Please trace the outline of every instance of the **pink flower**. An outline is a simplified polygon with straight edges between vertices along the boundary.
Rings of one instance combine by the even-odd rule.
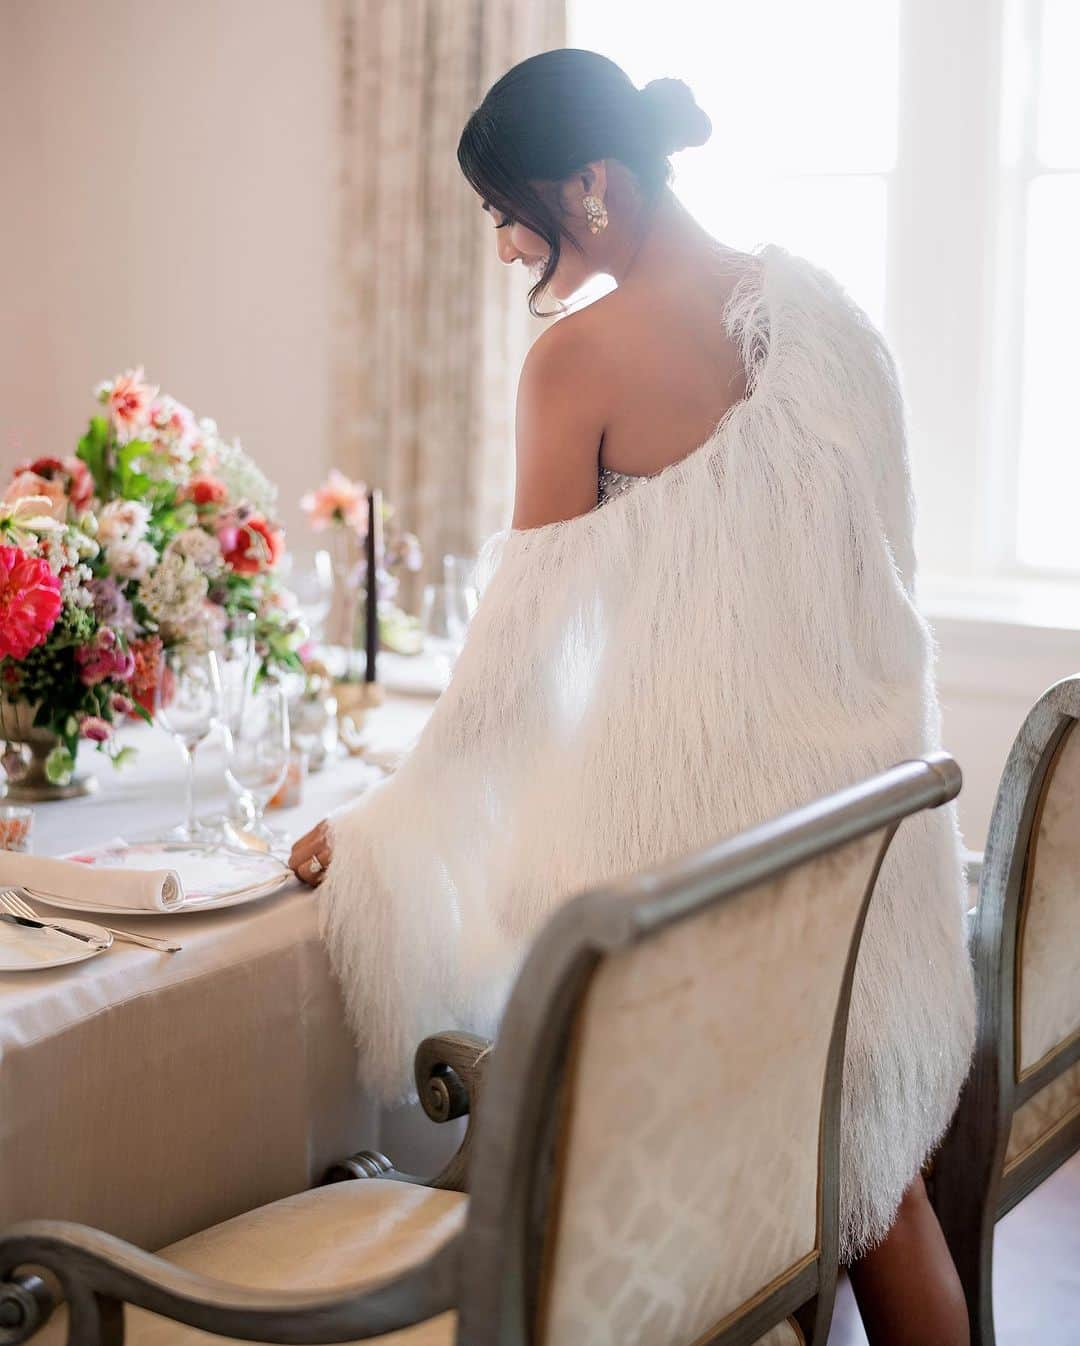
[[[367,506],[367,489],[365,483],[351,481],[336,468],[331,470],[326,482],[315,491],[304,495],[300,503],[313,529],[318,532],[333,524],[344,524],[359,531],[366,530]]]
[[[68,498],[64,483],[60,478],[49,479],[27,468],[18,471],[4,493],[4,500],[9,503],[28,498],[41,499],[41,514],[61,521],[66,519],[68,508]]]
[[[114,632],[107,628],[101,628],[92,643],[76,648],[75,661],[78,666],[82,682],[87,686],[94,686],[105,680],[128,681],[135,672],[135,659],[131,653],[121,648]]]
[[[55,624],[61,608],[61,582],[43,559],[28,556],[18,548],[0,544],[0,656],[21,660],[34,648],[44,642]]]
[[[230,524],[221,529],[218,534],[225,563],[236,573],[253,574],[274,568],[284,549],[282,534],[273,528],[261,515],[251,515],[238,525]]]
[[[113,713],[120,716],[129,715],[134,711],[134,702],[127,696],[117,693],[112,696],[110,700],[110,707]]]
[[[119,440],[125,443],[137,437],[149,424],[150,409],[159,389],[145,383],[143,367],[129,370],[116,378],[108,395],[106,404]]]
[[[87,716],[80,721],[79,730],[81,737],[90,741],[101,743],[107,741],[112,735],[113,731],[111,725],[101,717],[93,716]]]

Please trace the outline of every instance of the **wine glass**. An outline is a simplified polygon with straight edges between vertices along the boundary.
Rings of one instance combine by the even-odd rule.
[[[334,564],[329,551],[321,548],[310,557],[302,559],[299,555],[287,554],[282,571],[284,582],[296,597],[299,610],[312,641],[318,645],[323,641],[325,623],[331,610],[334,587]]]
[[[266,850],[277,844],[281,838],[265,824],[263,817],[266,806],[285,780],[289,762],[290,736],[288,704],[284,687],[274,680],[266,679],[250,691],[239,714],[225,728],[226,775],[231,788],[244,795],[252,812],[242,831],[247,845],[254,840],[264,843]]]
[[[458,555],[448,554],[443,557],[443,581],[446,586],[459,591],[462,603],[470,621],[479,603],[479,594],[475,578],[476,558]]]
[[[221,687],[218,660],[213,651],[185,645],[162,651],[155,691],[155,721],[171,734],[181,748],[186,762],[186,822],[174,829],[170,836],[183,841],[195,842],[203,839],[204,833],[195,816],[194,799],[195,754],[198,746],[208,735],[221,710]]]
[[[424,650],[432,656],[445,682],[449,679],[450,673],[464,643],[467,629],[471,615],[465,589],[459,584],[428,584],[424,589],[419,623],[424,634]]]

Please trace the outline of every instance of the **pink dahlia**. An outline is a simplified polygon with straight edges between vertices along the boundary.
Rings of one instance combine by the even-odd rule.
[[[0,656],[21,660],[34,648],[44,642],[55,624],[61,608],[61,582],[43,559],[29,556],[18,548],[0,544]]]
[[[119,439],[124,443],[137,437],[149,424],[151,407],[159,389],[145,383],[143,367],[133,370],[129,370],[115,379],[107,397],[107,406]]]

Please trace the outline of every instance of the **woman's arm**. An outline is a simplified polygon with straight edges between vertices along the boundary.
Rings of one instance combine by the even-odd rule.
[[[519,381],[516,418],[516,484],[513,529],[529,529],[584,514],[597,505],[599,449],[604,432],[603,391],[595,344],[588,341],[572,317],[556,323],[538,338],[527,355]]]

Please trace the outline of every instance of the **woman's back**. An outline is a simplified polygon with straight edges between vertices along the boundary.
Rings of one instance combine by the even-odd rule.
[[[741,273],[757,263],[753,257],[724,250],[714,265],[705,253],[659,278],[636,285],[632,276],[613,292],[561,321],[594,352],[591,375],[604,426],[598,451],[600,465],[619,473],[648,477],[691,452],[707,440],[725,414],[747,394],[747,377],[738,348],[722,322],[723,309]]]

